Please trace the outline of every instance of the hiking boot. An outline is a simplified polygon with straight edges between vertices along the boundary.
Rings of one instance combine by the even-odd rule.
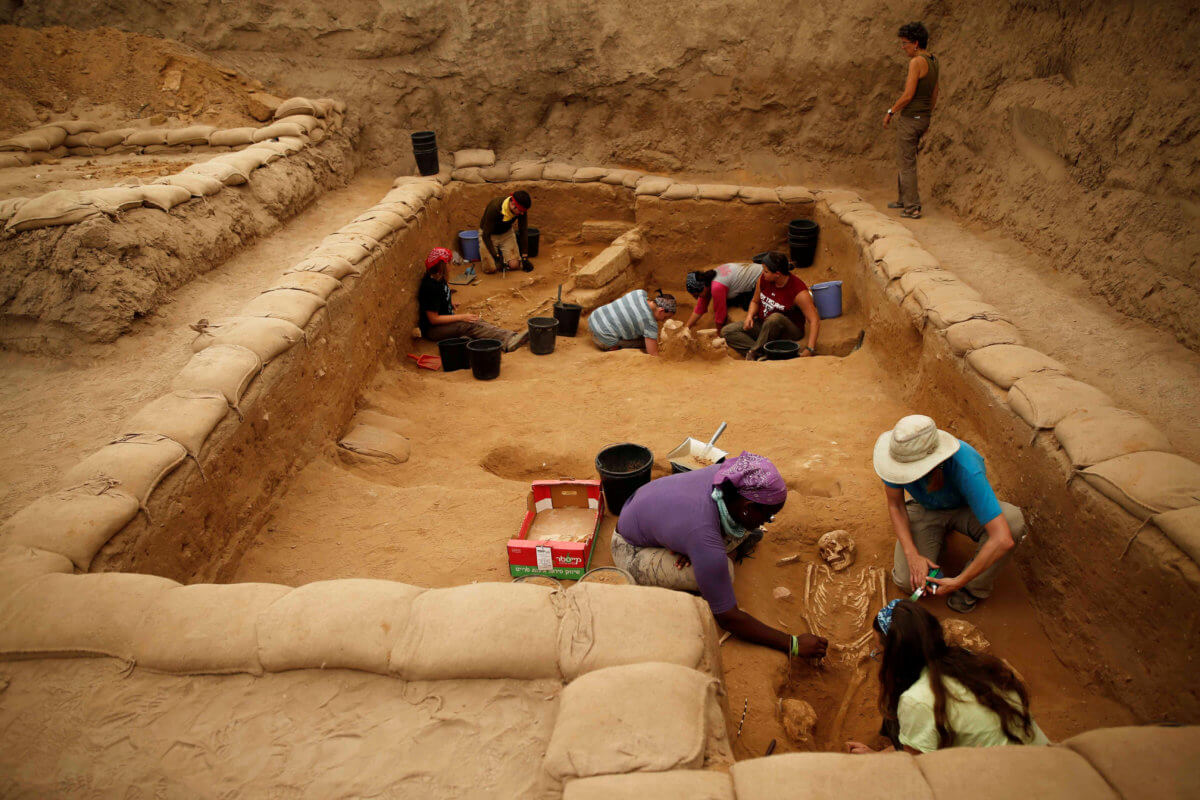
[[[504,347],[504,352],[513,352],[524,344],[529,337],[528,328],[514,333],[509,337]]]
[[[962,614],[967,614],[974,610],[979,602],[979,598],[977,598],[964,589],[956,592],[947,599],[947,606],[952,610]]]

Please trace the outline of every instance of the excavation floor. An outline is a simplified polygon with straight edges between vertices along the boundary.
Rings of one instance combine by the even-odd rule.
[[[733,454],[745,449],[773,457],[790,485],[789,501],[756,555],[737,569],[736,587],[740,605],[771,624],[796,632],[805,631],[804,568],[817,560],[815,541],[824,532],[842,527],[858,540],[858,561],[852,569],[890,569],[893,539],[869,453],[876,437],[902,415],[920,409],[920,399],[909,401],[893,365],[870,345],[848,356],[756,363],[731,360],[669,362],[634,351],[599,353],[582,327],[579,338],[559,338],[554,354],[539,357],[525,349],[504,356],[500,378],[480,383],[467,370],[449,374],[419,370],[405,354],[436,351],[428,343],[401,341],[362,392],[361,404],[401,419],[412,446],[411,459],[401,465],[364,465],[343,458],[333,441],[299,475],[279,503],[271,521],[252,536],[232,580],[298,584],[326,578],[373,577],[438,587],[508,577],[505,543],[518,532],[532,479],[594,476],[593,456],[609,443],[631,441],[647,445],[656,454],[655,477],[667,474],[666,453],[690,435],[704,439],[724,420],[730,423],[720,445]],[[850,681],[848,672],[800,665],[789,677],[782,655],[729,640],[723,648],[729,693],[731,733],[736,731],[744,703],[749,711],[735,750],[740,758],[763,754],[771,738],[790,750],[775,713],[778,696],[808,698],[821,716],[816,745],[837,750],[845,738],[871,739],[879,724],[871,675],[848,703],[843,725],[831,725]],[[1058,739],[1094,727],[1130,723],[1132,714],[1098,694],[1056,660],[1014,571],[1002,577],[995,598],[970,618],[1029,682],[1036,716],[1049,735]],[[568,256],[580,253],[578,245],[546,253],[532,275],[489,276],[458,294],[461,311],[475,311],[508,326],[542,311],[565,273]],[[611,564],[607,539],[615,521],[608,514],[591,565]],[[970,418],[958,421],[957,434],[972,440]],[[778,585],[790,589],[794,599],[778,601],[772,595]],[[799,553],[799,563],[777,568],[778,558]],[[952,615],[938,599],[928,604],[939,616]],[[973,441],[987,458],[988,442]]]

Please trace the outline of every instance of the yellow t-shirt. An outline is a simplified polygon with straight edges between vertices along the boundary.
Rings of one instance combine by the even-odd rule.
[[[973,694],[956,680],[949,678],[944,680],[947,693],[947,714],[949,725],[955,733],[953,747],[989,747],[1013,744],[1006,736],[996,713],[978,703]],[[899,742],[922,752],[938,750],[938,737],[934,713],[934,697],[927,669],[923,670],[918,680],[900,696],[897,712],[900,728]],[[1049,745],[1049,740],[1034,721],[1030,738],[1023,744],[1034,745]],[[1011,702],[1017,706],[1017,699],[1013,695]]]

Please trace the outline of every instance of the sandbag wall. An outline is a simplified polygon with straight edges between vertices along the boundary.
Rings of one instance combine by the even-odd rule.
[[[286,137],[305,137],[314,144],[341,128],[347,108],[343,101],[326,98],[314,100],[298,97],[283,101],[274,110],[274,122],[266,126],[220,129],[210,125],[195,125],[180,127],[148,127],[134,126],[104,130],[93,120],[68,120],[54,121],[16,136],[0,141],[0,168],[27,166],[69,156],[87,157],[120,154],[168,154],[233,150],[256,143]]]
[[[1042,800],[1179,800],[1200,795],[1200,772],[1194,768],[1200,753],[1200,728],[1129,727],[1093,730],[1051,747],[954,748],[916,756],[905,753],[854,755],[822,753],[781,755],[740,761],[728,773],[687,768],[580,779],[567,784],[563,800],[697,800],[775,800],[786,797],[807,800],[957,800],[964,797],[992,800],[1026,797]]]
[[[243,131],[249,146],[193,165],[149,184],[82,190],[56,190],[31,199],[17,198],[0,201],[0,222],[5,222],[5,237],[0,243],[0,335],[6,346],[27,350],[68,350],[77,342],[111,342],[128,330],[135,319],[153,311],[169,291],[218,265],[254,237],[264,234],[299,211],[328,188],[348,181],[357,166],[353,147],[358,129],[343,122],[339,104],[294,98],[281,104],[276,112],[288,114],[272,125]],[[310,109],[329,116],[320,118],[298,112]],[[221,191],[230,186],[245,186],[239,191]]]
[[[1103,392],[1071,377],[1067,367],[1023,343],[1020,333],[999,309],[984,303],[978,293],[942,267],[936,256],[920,247],[908,229],[850,192],[818,192],[818,218],[825,228],[840,220],[858,247],[863,270],[855,288],[872,317],[869,335],[897,362],[908,364],[914,400],[943,420],[961,420],[979,434],[990,452],[989,467],[1012,501],[1025,510],[1030,536],[1015,554],[1032,599],[1053,636],[1059,656],[1108,687],[1112,693],[1147,718],[1190,719],[1200,717],[1200,689],[1188,677],[1200,655],[1200,641],[1184,633],[1200,626],[1200,466],[1174,452],[1165,436],[1143,417],[1119,408]]]

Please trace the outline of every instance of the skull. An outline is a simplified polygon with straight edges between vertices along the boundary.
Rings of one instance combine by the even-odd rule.
[[[941,622],[944,638],[948,645],[961,647],[975,654],[984,654],[990,650],[990,643],[983,635],[976,626],[964,620],[956,619],[946,619]]]
[[[780,709],[784,730],[790,741],[799,749],[812,750],[815,745],[813,734],[817,720],[817,713],[807,701],[789,698],[781,700]]]
[[[822,535],[818,541],[818,545],[820,557],[833,571],[838,572],[844,570],[853,564],[856,556],[856,544],[848,532],[844,530],[835,530]]]

